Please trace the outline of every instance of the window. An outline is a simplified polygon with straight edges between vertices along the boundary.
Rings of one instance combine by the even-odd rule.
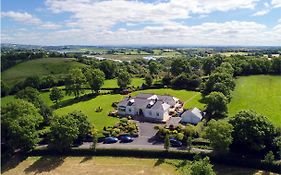
[[[131,109],[129,109],[129,112],[131,112]]]
[[[157,111],[156,115],[159,116],[159,113]]]

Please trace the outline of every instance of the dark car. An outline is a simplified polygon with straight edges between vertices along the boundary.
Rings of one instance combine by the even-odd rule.
[[[115,137],[106,137],[103,142],[103,143],[107,144],[114,143],[118,142],[118,139]]]
[[[120,141],[121,142],[126,143],[131,142],[135,139],[133,137],[126,135],[121,136],[119,137]]]
[[[170,142],[171,146],[174,147],[181,147],[182,146],[182,142],[176,139],[172,138],[171,137]]]

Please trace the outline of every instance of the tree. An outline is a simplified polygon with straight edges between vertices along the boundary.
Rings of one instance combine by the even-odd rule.
[[[38,90],[35,89],[31,87],[26,87],[26,88],[18,92],[15,96],[16,98],[25,100],[33,104],[34,104],[34,106],[40,109],[40,113],[44,118],[46,123],[48,123],[49,117],[52,116],[52,111],[49,106],[47,106],[45,102],[40,98]]]
[[[272,59],[272,70],[275,74],[279,74],[280,76],[281,72],[281,56],[280,56],[277,58]]]
[[[98,92],[101,88],[104,83],[105,79],[105,75],[104,72],[103,72],[99,69],[88,69],[85,71],[85,75],[87,82],[91,88],[93,92],[99,93]]]
[[[69,148],[74,141],[78,137],[79,133],[79,129],[77,125],[77,120],[75,119],[70,115],[67,115],[65,116],[56,117],[51,121],[50,126],[50,131],[49,135],[50,137],[50,141],[59,151],[63,151]]]
[[[22,86],[27,87],[32,87],[38,89],[40,88],[40,78],[37,76],[30,76],[32,77],[27,77],[24,82],[23,84],[25,84]]]
[[[215,60],[211,58],[208,57],[204,59],[203,62],[202,68],[204,71],[206,75],[212,74],[210,73],[214,70],[215,70],[216,67]]]
[[[146,75],[145,78],[145,82],[147,86],[151,87],[153,82],[153,80],[152,76],[148,75]]]
[[[188,151],[190,151],[192,147],[192,137],[190,136],[188,136],[186,140],[186,147]]]
[[[96,149],[98,141],[98,133],[97,129],[94,128],[96,127],[92,127],[91,134],[92,132],[93,142],[91,146],[91,150],[92,148],[95,152],[96,150]]]
[[[252,111],[244,110],[238,113],[232,118],[231,118],[229,122],[233,125],[234,129],[232,134],[233,140],[232,148],[241,148],[241,150],[254,152],[258,152],[266,149],[271,147],[273,143],[273,141],[276,135],[275,129],[271,122],[265,117]]]
[[[161,68],[159,63],[153,60],[152,60],[150,61],[149,62],[149,70],[152,75],[157,75],[159,72]]]
[[[190,73],[191,71],[191,67],[187,59],[175,59],[171,64],[171,68],[170,70],[172,74],[172,75],[176,76],[181,74],[182,73]]]
[[[166,134],[164,142],[164,148],[167,152],[169,150],[170,146],[170,138],[168,134]]]
[[[62,100],[64,96],[62,90],[56,87],[55,87],[53,88],[52,88],[49,96],[51,100],[57,104],[58,104],[58,102]]]
[[[21,149],[27,151],[33,148],[39,140],[37,128],[43,120],[43,117],[39,113],[38,109],[31,103],[28,102],[21,99],[16,99],[2,108],[1,114],[2,138],[2,142],[6,143],[12,150]]]
[[[207,95],[213,91],[216,91],[214,90],[215,86],[214,85],[218,83],[224,84],[228,91],[234,90],[235,86],[235,83],[232,75],[227,73],[212,73],[209,78],[205,84],[204,88],[202,92],[205,95]]]
[[[101,62],[99,66],[100,70],[102,70],[104,72],[106,79],[111,79],[115,77],[117,72],[117,66],[115,62],[110,60],[105,60]]]
[[[226,116],[228,108],[227,107],[228,99],[220,92],[213,92],[206,96],[204,100],[207,105],[206,108],[206,112],[208,116],[208,117],[212,118],[214,117],[221,118]]]
[[[55,77],[53,75],[50,75],[43,77],[41,81],[40,87],[43,88],[50,88],[54,86],[57,82]]]
[[[81,139],[82,139],[89,133],[91,128],[90,124],[88,120],[88,117],[80,111],[74,111],[70,113],[69,112],[68,116],[72,117],[76,120],[76,124],[79,130],[78,138]]]
[[[226,121],[224,120],[219,120],[217,121],[213,119],[210,121],[209,121],[207,126],[205,129],[204,135],[210,142],[215,151],[227,151],[229,147],[229,146],[232,142],[233,138],[232,137],[233,126]]]
[[[272,151],[269,151],[265,156],[264,158],[265,162],[270,163],[272,163],[274,161],[275,157]]]
[[[191,175],[215,175],[215,173],[213,169],[213,165],[211,165],[208,157],[203,158],[205,159],[201,159],[193,161],[193,162],[190,169],[191,171]]]
[[[117,82],[118,86],[122,89],[125,89],[131,82],[131,77],[129,73],[125,71],[121,71],[118,76],[117,78]]]
[[[85,77],[81,70],[82,69],[76,68],[71,70],[70,70],[69,74],[66,77],[65,81],[66,95],[70,95],[74,94],[75,97],[79,97],[81,93],[85,92],[84,91],[82,87],[85,82]]]

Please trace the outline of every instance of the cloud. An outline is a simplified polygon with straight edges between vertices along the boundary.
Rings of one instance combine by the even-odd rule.
[[[258,11],[251,16],[263,16],[270,12],[270,9],[266,9]]]
[[[10,37],[9,40],[11,42],[16,41],[22,43],[30,42],[33,44],[61,45],[66,44],[112,45],[130,45],[134,44],[145,45],[151,44],[160,45],[280,45],[281,35],[281,28],[280,24],[272,28],[269,28],[262,24],[249,21],[227,21],[229,22],[217,23],[211,23],[209,22],[191,26],[174,22],[167,22],[158,26],[147,26],[141,29],[128,30],[123,28],[115,31],[106,31],[98,32],[82,29],[68,29],[55,31],[48,33],[40,33],[36,32],[32,34],[27,34],[23,32],[14,32],[10,35],[5,34]]]
[[[271,5],[275,8],[281,8],[281,0],[272,0],[271,3]]]
[[[115,25],[120,22],[127,23],[137,23],[150,22],[160,24],[164,22],[176,20],[184,20],[190,18],[192,14],[204,15],[216,11],[221,11],[225,12],[230,10],[243,9],[252,9],[255,7],[257,0],[217,0],[207,1],[209,0],[178,0],[162,1],[151,3],[147,3],[139,1],[113,0],[102,1],[86,0],[46,0],[45,3],[48,9],[55,13],[59,13],[68,12],[72,14],[71,18],[72,18],[71,24],[77,23],[81,28],[94,30],[98,31],[109,30]]]
[[[46,29],[56,29],[60,28],[60,25],[55,24],[51,22],[44,22],[42,21],[38,18],[26,12],[19,12],[9,11],[7,12],[1,12],[1,17],[8,17],[18,22],[24,23],[26,24],[30,24],[38,26],[41,28]]]

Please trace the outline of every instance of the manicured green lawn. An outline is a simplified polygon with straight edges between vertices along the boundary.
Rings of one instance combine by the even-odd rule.
[[[281,126],[281,76],[260,75],[256,76],[251,76],[239,77],[236,81],[236,87],[232,95],[232,99],[229,105],[229,112],[230,116],[234,116],[238,111],[245,109],[250,109],[255,111],[268,117],[272,123],[277,126]]]
[[[122,99],[122,95],[116,94],[114,95],[101,95],[87,101],[83,101],[55,110],[54,113],[58,115],[64,115],[71,112],[75,110],[79,110],[81,111],[89,117],[89,121],[95,125],[97,129],[101,130],[104,126],[109,126],[115,124],[118,120],[118,118],[110,117],[108,115],[109,112],[113,111],[112,104],[113,102],[117,102],[121,100]],[[96,109],[100,106],[103,110],[100,112],[96,112]]]
[[[112,79],[108,80],[105,80],[104,85],[103,84],[102,88],[118,88],[117,81],[116,79]],[[142,85],[145,81],[143,78],[132,78],[132,81],[130,85],[131,86],[137,87]]]
[[[11,86],[20,81],[21,81],[30,76],[34,76],[35,75],[40,76],[53,75],[58,76],[64,74],[66,74],[70,69],[78,67],[85,67],[86,65],[77,62],[73,59],[67,58],[44,58],[40,59],[32,60],[17,64],[9,69],[4,71],[1,76],[2,80],[3,80]]]
[[[175,97],[186,103],[185,104],[184,107],[189,109],[190,108],[196,107],[200,109],[202,109],[204,108],[204,104],[200,103],[199,101],[201,98],[201,94],[200,92],[181,90],[176,90],[168,88],[164,88],[160,89],[150,89],[139,91],[133,92],[132,95],[133,96],[137,95],[139,93],[152,93],[162,95],[170,95]]]

